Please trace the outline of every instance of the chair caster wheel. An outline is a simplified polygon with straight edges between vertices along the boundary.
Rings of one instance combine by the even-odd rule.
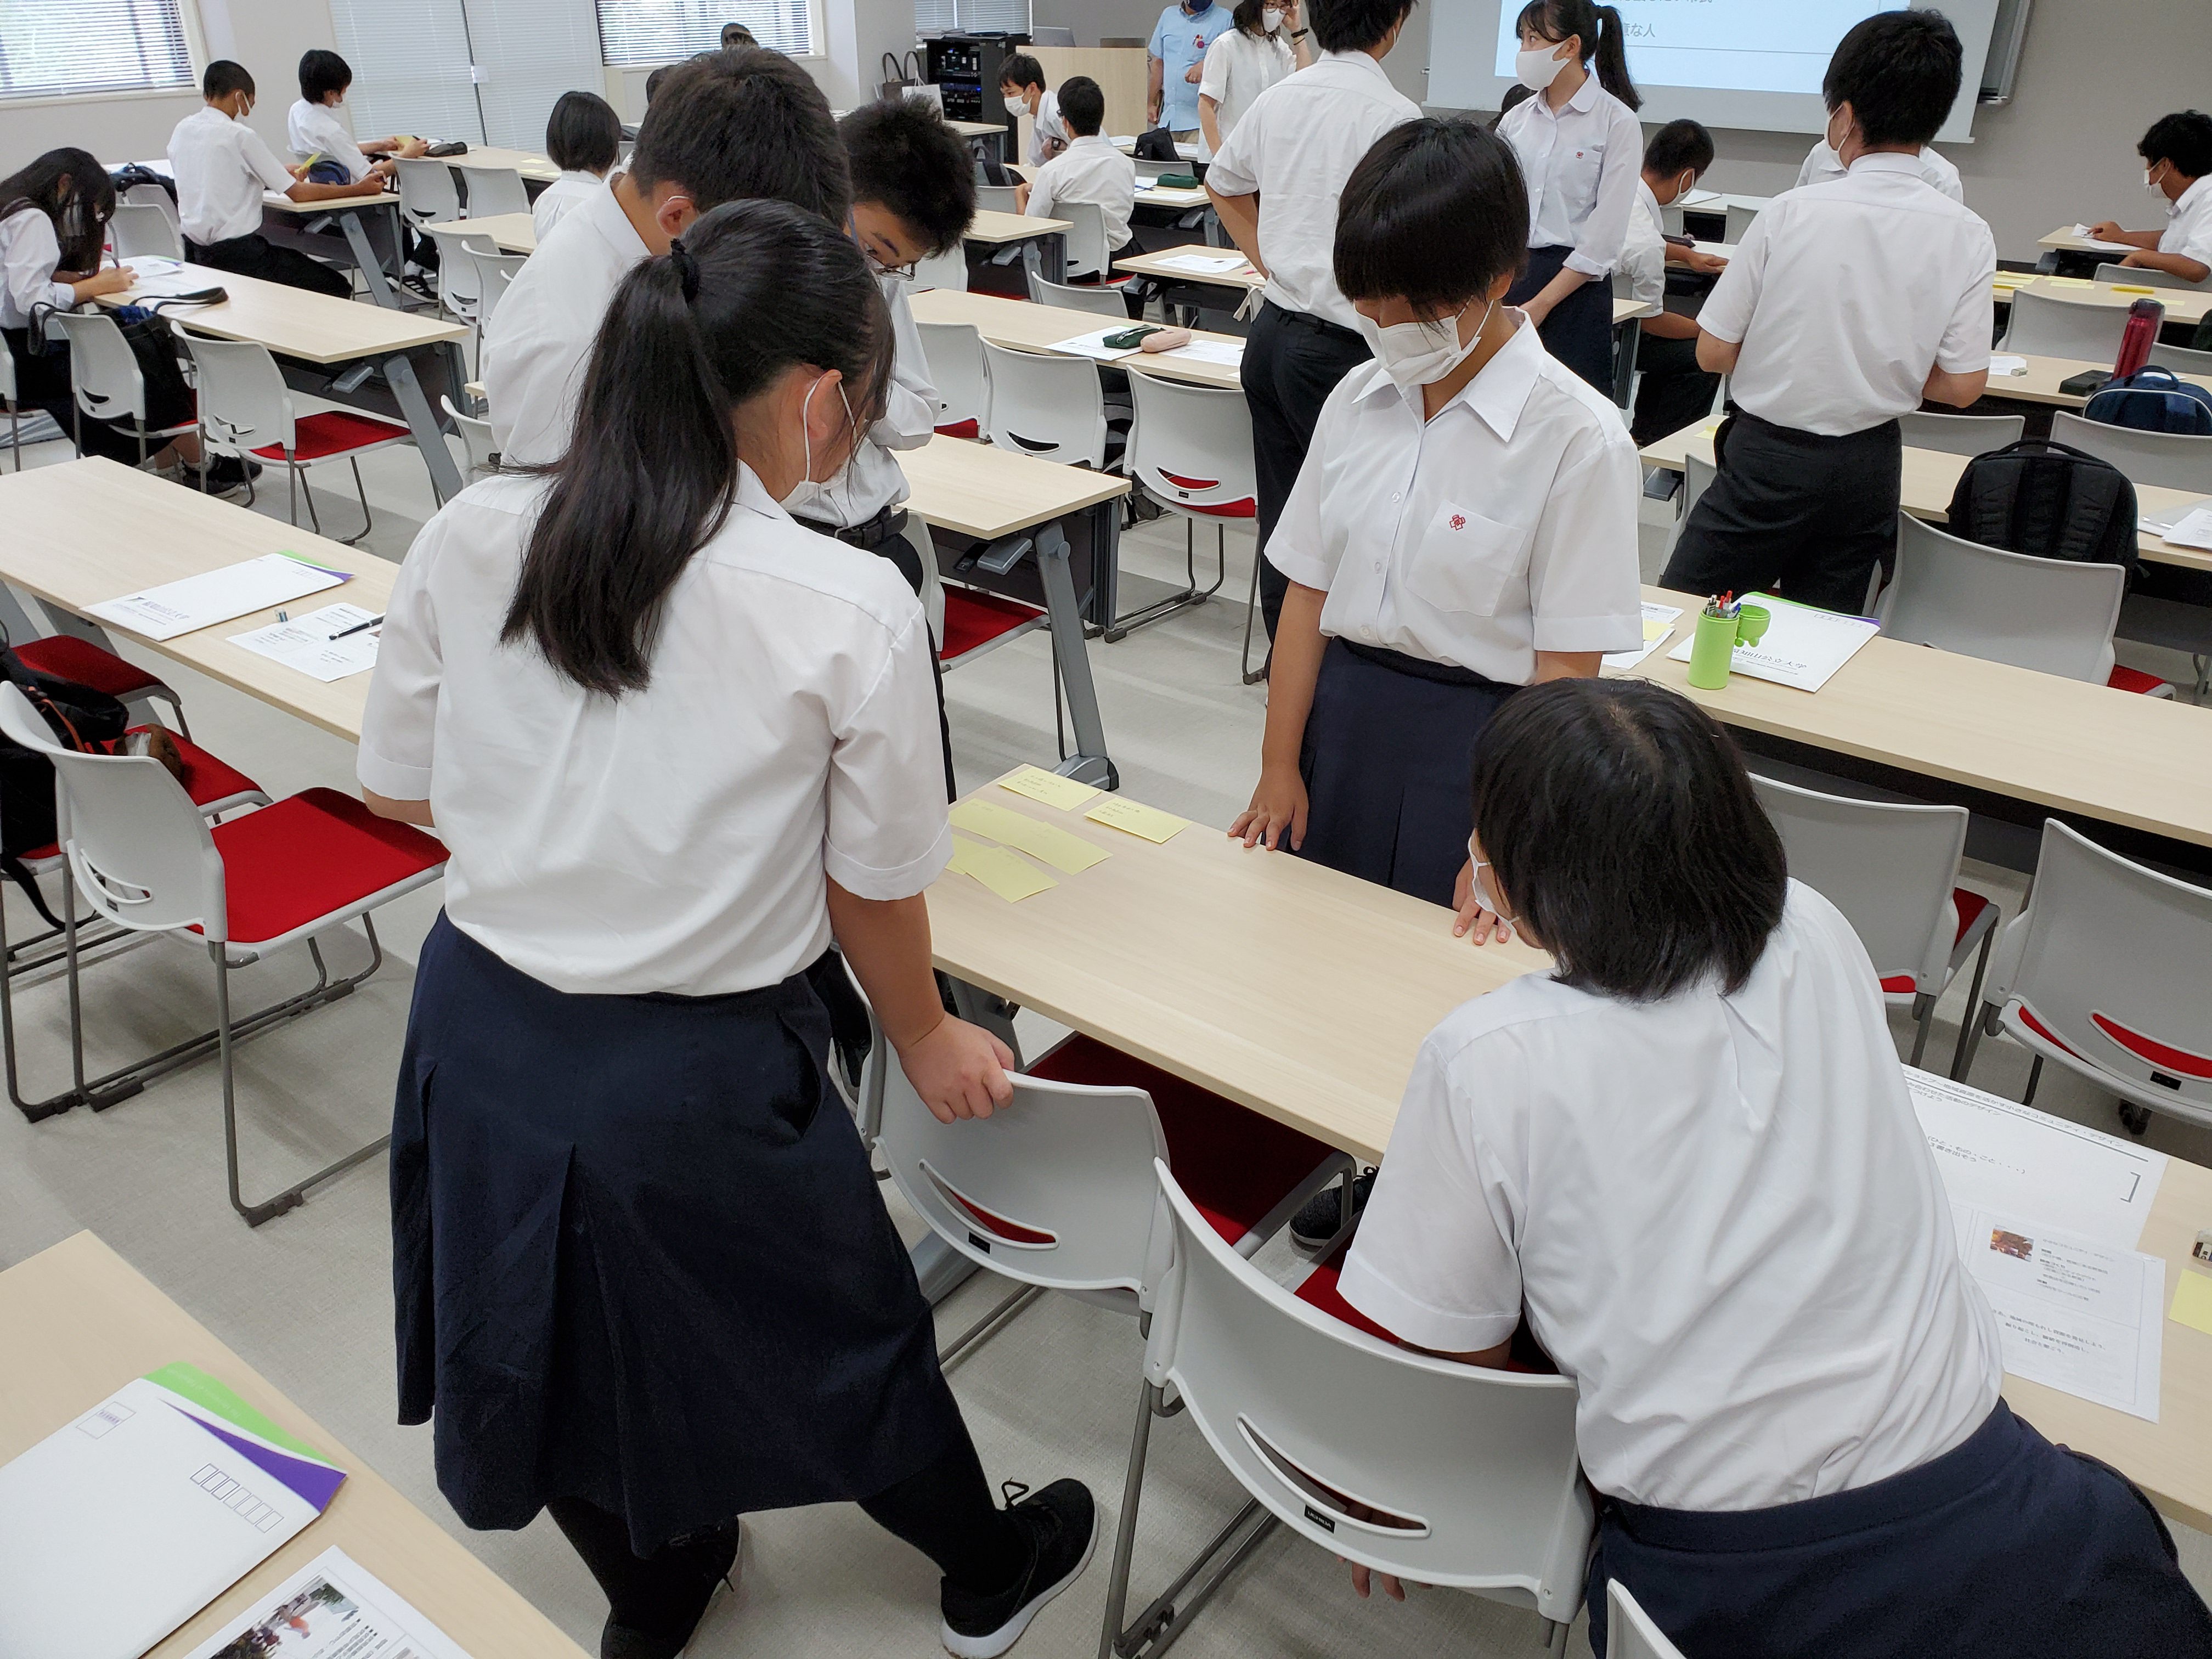
[[[2140,1137],[2146,1133],[2150,1123],[2152,1114],[2148,1107],[2127,1102],[2118,1103],[2118,1114],[2123,1125],[2132,1136]]]

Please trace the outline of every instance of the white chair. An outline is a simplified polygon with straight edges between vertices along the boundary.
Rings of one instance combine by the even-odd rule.
[[[2149,349],[2148,365],[2166,368],[2184,377],[2202,380],[2212,380],[2212,351],[2155,343]]]
[[[969,289],[969,272],[963,246],[957,243],[954,246],[941,253],[926,257],[915,264],[912,286],[917,289],[934,289],[963,292]]]
[[[174,229],[179,228],[177,205],[172,193],[161,185],[149,182],[136,185],[123,191],[118,198],[118,204],[151,205],[162,214]]]
[[[1097,203],[1073,201],[1056,204],[1050,216],[1068,222],[1073,228],[1064,234],[1066,246],[1064,274],[1066,277],[1108,276],[1112,254],[1107,245],[1103,214]],[[1126,278],[1113,286],[1125,285]]]
[[[1033,269],[1025,273],[1030,301],[1097,315],[1126,322],[1129,320],[1121,288],[1109,285],[1076,285],[1048,282]]]
[[[483,252],[475,246],[472,240],[464,247],[462,257],[473,262],[477,300],[476,321],[479,335],[489,325],[500,299],[526,262],[527,255]]]
[[[940,401],[935,430],[944,435],[972,439],[981,437],[988,417],[990,393],[981,333],[971,325],[916,322],[929,374]]]
[[[15,358],[12,352],[0,350],[0,404],[4,404],[8,417],[15,471],[21,472],[22,465],[21,431],[22,412],[18,402],[19,392]]]
[[[425,232],[434,242],[439,258],[437,291],[441,308],[471,327],[471,345],[480,352],[482,290],[478,258],[495,258],[498,251],[488,236],[460,231],[432,228]]]
[[[2036,1055],[2026,1095],[2031,1100],[2045,1060],[2053,1061],[2120,1097],[2119,1115],[2133,1133],[2142,1133],[2153,1110],[2212,1126],[2212,999],[2205,995],[2204,965],[2212,959],[2212,891],[2158,872],[2099,847],[2061,822],[2047,818],[2027,905],[2006,927],[1995,956],[1987,990],[1954,1075],[1966,1078],[1981,1035],[2004,1035]]]
[[[460,413],[448,396],[441,396],[441,406],[447,416],[453,422],[464,443],[468,476],[472,478],[494,475],[499,469],[499,458],[490,422]]]
[[[2115,361],[2129,316],[2124,307],[2064,300],[2027,287],[2014,290],[2008,326],[1999,349],[2008,353],[2042,356],[2106,364]]]
[[[994,446],[1036,458],[1103,470],[1108,459],[1108,429],[1104,398],[1096,363],[1088,358],[1014,350],[988,340],[981,342],[989,391],[984,431]]]
[[[1460,1589],[1538,1612],[1552,1652],[1564,1654],[1568,1627],[1582,1601],[1595,1509],[1580,1473],[1575,1436],[1576,1387],[1569,1379],[1469,1366],[1399,1347],[1338,1321],[1282,1289],[1224,1245],[1163,1164],[1156,1172],[1172,1215],[1173,1261],[1155,1295],[1136,1433],[1121,1513],[1101,1652],[1158,1651],[1175,1639],[1249,1552],[1280,1525],[1319,1547],[1313,1571],[1339,1572],[1332,1556],[1419,1583]],[[1171,1388],[1215,1454],[1251,1499],[1170,1589],[1123,1626],[1150,1425]]]
[[[1724,216],[1725,226],[1723,240],[1731,247],[1741,245],[1753,222],[1762,210],[1730,203],[1726,207]]]
[[[300,497],[306,495],[312,527],[323,534],[305,471],[311,466],[343,459],[350,465],[365,520],[361,530],[341,540],[353,545],[368,534],[374,523],[357,461],[362,454],[411,441],[410,428],[351,410],[334,410],[301,416],[272,355],[258,343],[222,341],[194,335],[178,328],[198,372],[200,427],[204,443],[211,450],[284,465],[289,478],[288,517],[296,526]],[[253,501],[250,474],[248,506]]]
[[[50,318],[50,326],[61,328],[67,338],[74,389],[75,437],[80,454],[83,454],[82,422],[85,416],[125,425],[137,439],[140,465],[143,465],[149,453],[149,439],[167,440],[194,430],[196,422],[188,422],[150,431],[146,426],[146,399],[143,377],[137,358],[113,318],[104,311],[82,313],[56,313]]]
[[[1921,1064],[1936,1004],[1971,956],[1976,962],[1967,1007],[1976,1006],[2002,913],[1995,902],[1958,885],[1970,816],[1964,806],[1867,801],[1821,793],[1753,774],[1753,787],[1784,845],[1790,873],[1828,899],[1850,922],[1873,962],[1886,1001],[1910,1005],[1917,1029],[1909,1063]]]
[[[2021,416],[1998,416],[1954,415],[1915,410],[1899,416],[1905,447],[1972,457],[1998,450],[2023,439],[2026,418]]]
[[[1145,608],[1114,617],[1103,636],[1110,643],[1187,605],[1201,604],[1219,590],[1225,578],[1225,527],[1230,521],[1256,524],[1256,479],[1249,404],[1242,392],[1170,380],[1138,371],[1132,358],[1128,379],[1136,410],[1124,469],[1139,487],[1169,512],[1186,520],[1186,588]],[[1209,522],[1217,531],[1217,574],[1210,587],[1200,591],[1195,580],[1194,530],[1199,521]],[[1248,600],[1244,667],[1249,673],[1253,614],[1258,611],[1256,549],[1253,586]]]
[[[520,171],[511,167],[472,166],[462,161],[453,164],[465,185],[466,216],[476,218],[513,214],[530,214],[533,208]]]
[[[2111,462],[2136,484],[2212,494],[2212,436],[2147,431],[2091,420],[2063,410],[2052,415],[2051,438]]]
[[[1016,186],[979,184],[976,190],[976,207],[978,211],[994,211],[1017,215],[1020,210],[1018,202],[1018,190]]]
[[[2202,292],[2212,286],[2212,279],[2203,282],[2191,282],[2175,274],[2154,269],[2128,267],[2117,263],[2102,263],[2096,267],[2094,279],[2100,283],[2129,286],[2139,286]]]
[[[461,217],[461,203],[453,173],[447,161],[427,158],[394,159],[402,214],[419,228],[425,228],[432,223],[449,222]]]
[[[1681,1650],[1668,1639],[1618,1579],[1607,1580],[1608,1617],[1607,1636],[1607,1659],[1687,1659]]]
[[[181,260],[185,255],[180,232],[175,222],[155,205],[118,202],[109,227],[109,240],[119,260],[143,254]]]

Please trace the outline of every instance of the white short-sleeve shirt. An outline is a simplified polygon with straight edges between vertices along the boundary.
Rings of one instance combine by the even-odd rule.
[[[1566,266],[1595,278],[1607,276],[1618,265],[1643,165],[1643,132],[1635,112],[1601,85],[1594,74],[1556,111],[1542,93],[1525,100],[1501,118],[1497,133],[1515,149],[1530,198],[1529,247],[1567,247]]]
[[[2158,252],[2181,255],[2212,266],[2212,174],[2198,179],[2168,205],[2169,222],[2160,236]]]
[[[1327,592],[1320,624],[1322,633],[1473,671],[1503,684],[1527,684],[1538,652],[1603,652],[1632,648],[1641,641],[1637,453],[1616,408],[1552,357],[1519,312],[1516,333],[1433,420],[1423,422],[1421,392],[1403,392],[1376,363],[1353,368],[1326,401],[1304,465],[1265,552],[1290,580]]]
[[[34,307],[49,306],[66,312],[76,305],[73,287],[54,280],[61,253],[52,222],[41,209],[29,206],[0,222],[0,327],[27,329]]]
[[[532,204],[533,234],[541,242],[560,220],[593,192],[605,187],[604,178],[582,170],[562,170],[553,182],[539,193]]]
[[[1661,304],[1665,295],[1667,243],[1662,211],[1651,188],[1639,177],[1619,269],[1628,276],[1632,284],[1632,297],[1641,304]]]
[[[1031,168],[1040,167],[1071,142],[1073,137],[1060,115],[1056,94],[1048,88],[1040,92],[1038,107],[1032,119],[1027,160]]]
[[[288,190],[295,180],[252,129],[209,105],[177,124],[167,149],[177,189],[180,227],[185,238],[203,246],[258,233],[262,226],[264,191]]]
[[[933,439],[940,405],[908,297],[908,283],[900,277],[884,273],[878,278],[892,325],[895,354],[884,411],[844,468],[801,513],[803,518],[841,527],[861,525],[908,497],[908,483],[896,452],[919,448]]]
[[[357,775],[366,788],[394,799],[428,799],[448,849],[446,908],[455,926],[517,969],[563,993],[713,994],[774,985],[811,963],[830,943],[826,878],[868,899],[917,895],[944,868],[951,852],[928,634],[918,601],[890,562],[797,526],[744,469],[726,525],[687,565],[666,599],[647,689],[617,698],[585,691],[552,670],[534,644],[499,639],[528,539],[550,485],[541,479],[501,477],[470,488],[439,513],[416,538],[394,586],[364,718]]]
[[[1129,223],[1134,207],[1136,180],[1134,163],[1103,135],[1076,137],[1065,150],[1043,164],[1033,179],[1025,211],[1029,216],[1050,217],[1057,205],[1071,202],[1091,203],[1099,207],[1109,252],[1122,248],[1131,239]]]
[[[1583,1468],[1597,1490],[1632,1503],[1702,1511],[1762,1509],[1863,1486],[1927,1462],[1963,1442],[1993,1409],[2002,1379],[1995,1319],[1960,1262],[1946,1197],[1904,1084],[1872,965],[1846,920],[1820,896],[1792,881],[1782,921],[1744,987],[1727,996],[1712,981],[1644,1005],[1574,989],[1538,973],[1512,981],[1449,1014],[1424,1043],[1340,1285],[1347,1301],[1407,1342],[1442,1352],[1474,1352],[1504,1342],[1522,1318],[1578,1391],[1577,1438]]]
[[[1936,190],[1964,205],[1963,183],[1958,168],[1932,146],[1923,145],[1917,154],[1920,173]],[[1838,152],[1824,139],[1816,141],[1802,165],[1796,184],[1800,187],[1843,178],[1846,172]]]
[[[313,154],[344,165],[350,182],[359,183],[368,176],[373,163],[358,147],[356,138],[332,107],[303,99],[294,101],[287,114],[287,144],[302,161]]]
[[[1281,29],[1257,38],[1233,26],[1216,37],[1207,50],[1199,88],[1200,96],[1216,100],[1215,125],[1224,141],[1259,94],[1297,70],[1295,51]],[[1200,160],[1212,160],[1201,123]]]
[[[1918,408],[1931,369],[1966,374],[1987,368],[1990,355],[1996,253],[1990,229],[1982,219],[1925,182],[1917,157],[1898,152],[1862,155],[1842,179],[1784,192],[1757,216],[1698,316],[1700,330],[1742,348],[1729,384],[1739,405],[1775,424],[1820,435],[1844,435],[1869,429]]]

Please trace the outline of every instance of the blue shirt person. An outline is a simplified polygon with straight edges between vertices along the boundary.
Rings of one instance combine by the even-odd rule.
[[[1199,71],[1211,42],[1231,25],[1231,9],[1209,0],[1183,0],[1164,7],[1149,42],[1150,88],[1148,113],[1152,124],[1180,134],[1199,131],[1198,95]]]

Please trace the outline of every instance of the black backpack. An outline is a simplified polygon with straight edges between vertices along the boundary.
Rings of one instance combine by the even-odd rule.
[[[21,855],[54,842],[58,834],[53,764],[44,756],[0,735],[0,871],[17,883],[39,914],[53,927],[62,926],[48,908]],[[96,689],[28,668],[0,637],[0,677],[17,686],[45,720],[60,745],[82,752],[105,752],[128,728],[128,714],[123,702]]]
[[[1966,465],[1949,505],[1948,532],[1967,540],[2024,555],[2069,562],[2119,563],[2133,580],[2138,568],[2139,533],[2136,498],[2133,484],[2117,467],[2082,451],[2047,440],[2028,439],[1972,459]]]

